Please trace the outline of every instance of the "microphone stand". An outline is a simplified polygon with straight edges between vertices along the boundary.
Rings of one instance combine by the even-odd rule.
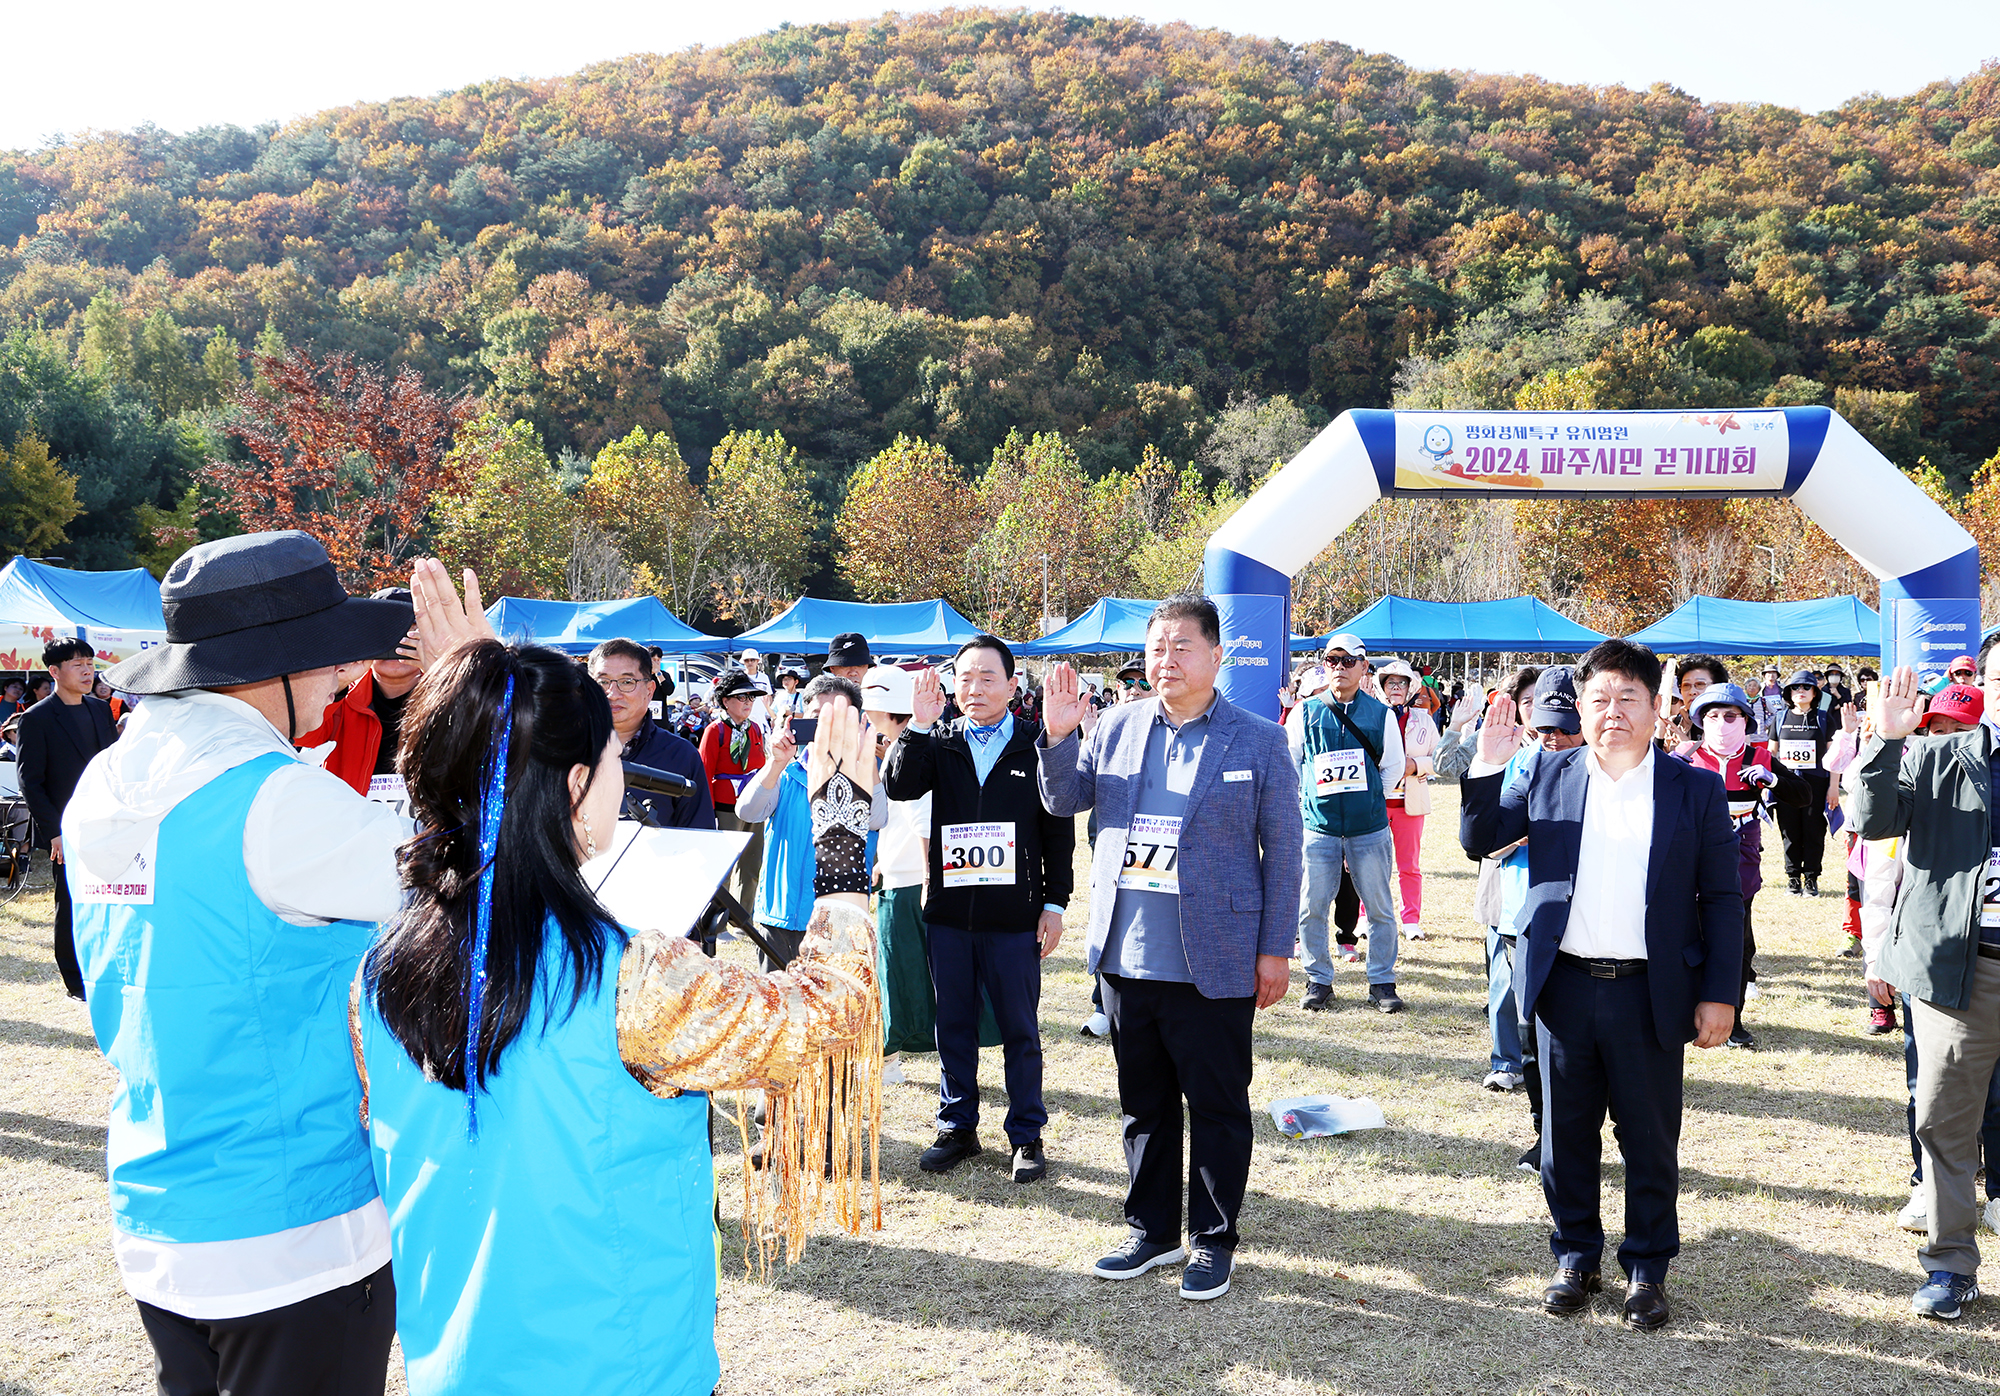
[[[773,965],[782,965],[784,961],[758,929],[745,909],[725,888],[718,886],[708,906],[697,918],[687,937],[700,943],[705,955],[713,959],[717,954],[719,933],[726,926],[732,926],[747,937]],[[627,813],[643,826],[665,828],[653,796],[627,790]]]

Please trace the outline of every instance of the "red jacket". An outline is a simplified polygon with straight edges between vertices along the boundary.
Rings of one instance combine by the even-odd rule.
[[[704,767],[710,778],[712,803],[717,807],[733,810],[745,777],[760,771],[765,762],[765,745],[762,731],[753,723],[749,728],[745,762],[740,766],[729,759],[728,750],[731,730],[726,720],[719,719],[708,726],[702,734],[699,751]]]
[[[383,725],[371,706],[373,679],[372,670],[365,670],[343,698],[327,706],[320,727],[299,738],[296,745],[302,748],[317,746],[331,741],[337,744],[323,766],[366,797],[383,738]]]

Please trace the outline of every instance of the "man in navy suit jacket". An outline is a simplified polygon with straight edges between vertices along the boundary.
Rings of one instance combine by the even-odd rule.
[[[1068,665],[1058,666],[1047,681],[1039,780],[1042,802],[1053,815],[1068,817],[1095,807],[1099,821],[1092,878],[1088,969],[1100,975],[1117,1066],[1128,1174],[1126,1242],[1093,1266],[1098,1277],[1121,1281],[1188,1258],[1179,1293],[1189,1300],[1214,1300],[1228,1290],[1254,1138],[1249,1098],[1254,1013],[1283,999],[1294,949],[1303,870],[1303,831],[1297,777],[1281,727],[1236,707],[1214,689],[1222,656],[1218,612],[1205,596],[1178,596],[1160,602],[1148,625],[1146,671],[1156,696],[1106,711],[1086,743],[1075,738],[1087,699]],[[1186,1182],[1189,1249],[1181,1246],[1183,1098],[1192,1119]]]
[[[1679,1247],[1677,1204],[1684,1046],[1712,1048],[1727,1039],[1737,1001],[1742,935],[1738,848],[1719,776],[1658,755],[1651,741],[1660,706],[1661,664],[1649,649],[1614,639],[1592,649],[1575,672],[1585,747],[1543,756],[1526,776],[1504,791],[1500,769],[1519,741],[1512,700],[1498,698],[1480,734],[1479,755],[1462,782],[1461,842],[1475,859],[1525,838],[1530,862],[1516,991],[1537,1028],[1545,1102],[1542,1182],[1555,1224],[1550,1243],[1558,1266],[1543,1303],[1553,1315],[1580,1312],[1598,1287],[1604,1235],[1599,1205],[1601,1130],[1608,1109],[1617,1122],[1626,1166],[1626,1235],[1617,1256],[1629,1279],[1624,1318],[1637,1329],[1655,1329],[1669,1318],[1663,1279]]]

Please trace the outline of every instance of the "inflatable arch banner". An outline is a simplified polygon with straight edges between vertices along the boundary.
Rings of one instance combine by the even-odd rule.
[[[1206,587],[1221,612],[1226,652],[1220,686],[1233,702],[1273,719],[1288,660],[1290,579],[1378,498],[1463,496],[1608,497],[1787,496],[1881,582],[1882,661],[1938,673],[1956,655],[1976,650],[1980,641],[1978,551],[1970,535],[1839,415],[1822,407],[1745,410],[1612,412],[1345,411],[1278,472],[1210,539],[1205,558]]]

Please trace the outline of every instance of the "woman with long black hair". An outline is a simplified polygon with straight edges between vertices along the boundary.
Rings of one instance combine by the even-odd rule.
[[[705,1090],[764,1087],[779,1138],[769,1156],[779,1216],[765,1216],[769,1192],[746,1189],[746,1225],[798,1245],[830,1162],[838,1218],[852,1230],[862,1219],[861,1144],[879,1122],[880,1030],[863,857],[875,763],[861,717],[843,703],[824,714],[809,776],[819,868],[816,911],[799,961],[772,975],[704,957],[679,928],[638,933],[617,925],[594,898],[581,866],[607,845],[623,798],[622,772],[607,699],[581,668],[556,652],[487,641],[464,647],[437,664],[413,693],[397,760],[421,833],[403,854],[408,905],[375,943],[356,982],[353,1018],[376,1178],[390,1215],[395,1272],[404,1279],[396,1323],[413,1396],[463,1392],[709,1393],[718,1379],[713,1191]]]

